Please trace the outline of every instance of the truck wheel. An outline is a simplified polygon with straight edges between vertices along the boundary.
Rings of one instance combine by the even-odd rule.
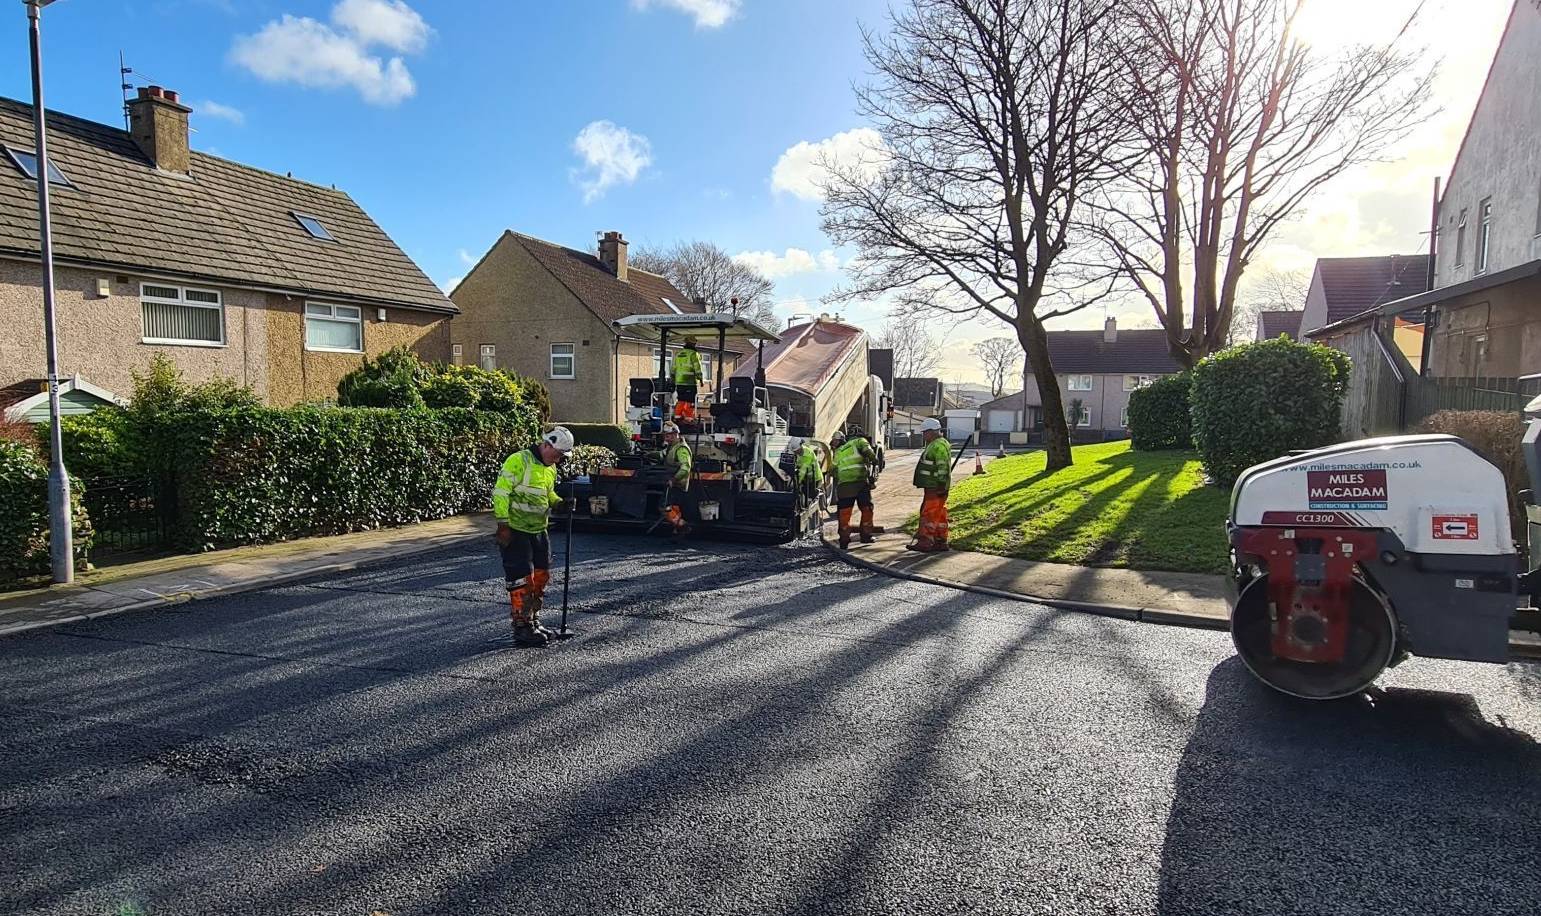
[[[1327,700],[1354,696],[1369,688],[1391,663],[1397,651],[1396,617],[1378,593],[1356,578],[1350,602],[1349,639],[1343,660],[1334,663],[1304,662],[1278,658],[1273,653],[1267,574],[1250,581],[1241,593],[1231,615],[1231,631],[1237,652],[1252,674],[1273,689],[1302,699]]]

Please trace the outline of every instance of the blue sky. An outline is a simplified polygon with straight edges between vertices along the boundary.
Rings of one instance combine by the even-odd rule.
[[[449,283],[506,228],[587,249],[599,230],[620,229],[636,245],[706,238],[772,272],[784,314],[819,309],[817,299],[840,281],[837,254],[821,232],[805,166],[821,144],[849,142],[859,128],[850,87],[864,78],[859,28],[883,26],[887,0],[107,0],[60,0],[43,13],[48,107],[109,123],[121,122],[116,57],[121,49],[137,76],[177,90],[194,109],[195,148],[347,190],[438,283]],[[1439,87],[1446,110],[1394,165],[1349,177],[1281,239],[1272,258],[1281,267],[1306,267],[1317,254],[1416,252],[1431,177],[1447,168],[1507,11],[1509,0],[1435,0],[1439,40],[1452,59]],[[3,26],[12,52],[0,57],[0,95],[29,99],[25,15],[17,2]],[[965,355],[970,341],[1004,331],[981,322],[948,333],[947,376],[977,379]],[[1356,0],[1353,15],[1372,23],[1409,0]],[[881,306],[842,306],[845,314],[874,329],[882,322]],[[1324,40],[1359,27],[1334,13],[1319,26]],[[1129,323],[1152,323],[1148,310],[1135,306],[1119,315]],[[1062,326],[1099,325],[1101,311]]]

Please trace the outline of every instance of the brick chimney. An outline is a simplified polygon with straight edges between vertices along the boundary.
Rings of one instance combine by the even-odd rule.
[[[599,245],[599,259],[614,276],[623,282],[628,282],[627,242],[619,231],[607,231],[602,234]]]
[[[190,169],[189,132],[189,115],[192,109],[181,104],[177,92],[165,90],[157,85],[139,88],[137,97],[129,102],[130,133],[135,143],[157,169],[186,175]]]
[[[1115,317],[1110,316],[1106,318],[1103,333],[1103,339],[1105,343],[1111,344],[1116,342],[1117,338],[1117,326]]]

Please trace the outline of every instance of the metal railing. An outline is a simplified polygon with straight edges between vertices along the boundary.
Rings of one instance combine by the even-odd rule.
[[[140,477],[110,477],[85,480],[82,498],[94,531],[91,551],[93,559],[120,553],[153,551],[171,546],[176,509],[165,488],[152,479]]]

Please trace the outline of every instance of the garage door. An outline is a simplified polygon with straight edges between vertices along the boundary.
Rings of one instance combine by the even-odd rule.
[[[1016,430],[1015,411],[999,410],[990,410],[988,417],[987,431],[994,433],[1010,432]]]

